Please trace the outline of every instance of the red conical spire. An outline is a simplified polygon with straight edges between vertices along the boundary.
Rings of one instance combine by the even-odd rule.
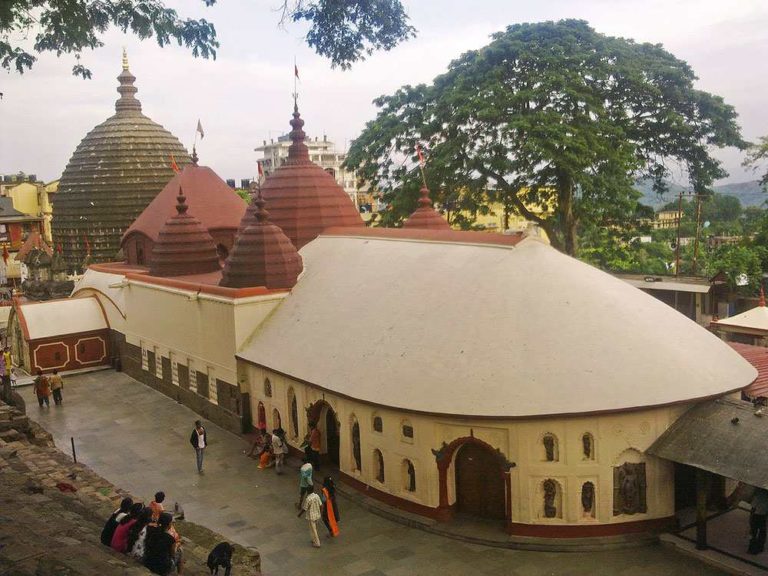
[[[188,208],[184,194],[180,186],[176,208],[177,214],[168,219],[165,224],[160,230],[158,240],[153,246],[150,268],[150,274],[154,276],[176,276],[201,274],[215,271],[220,269],[218,257],[214,241],[210,234],[194,216],[188,214]]]
[[[429,190],[426,185],[423,185],[420,191],[420,197],[418,201],[418,207],[403,224],[403,228],[420,229],[445,230],[450,229],[450,224],[432,207],[432,203],[429,197]]]
[[[294,286],[303,268],[301,257],[295,247],[279,227],[269,222],[269,214],[264,207],[266,203],[260,193],[253,201],[255,222],[247,226],[238,236],[231,252],[225,263],[220,286],[237,288],[263,286],[272,289],[288,289]]]
[[[298,250],[305,245],[316,238],[327,227],[363,227],[364,224],[350,197],[331,175],[310,160],[308,147],[305,143],[306,135],[303,130],[304,121],[300,116],[297,105],[294,104],[293,118],[290,122],[292,129],[289,135],[292,142],[289,148],[287,161],[267,177],[262,186],[262,193],[269,206],[272,215],[271,222],[280,228]]]

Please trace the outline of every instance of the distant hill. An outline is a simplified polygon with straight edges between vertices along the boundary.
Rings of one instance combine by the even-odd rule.
[[[763,207],[768,198],[768,193],[764,192],[758,180],[746,182],[713,186],[714,191],[719,194],[736,197],[740,200],[742,207]],[[643,204],[657,209],[670,202],[675,200],[680,191],[686,191],[685,187],[669,182],[669,191],[661,197],[653,191],[650,180],[642,180],[635,183],[635,188],[643,194],[639,201]]]

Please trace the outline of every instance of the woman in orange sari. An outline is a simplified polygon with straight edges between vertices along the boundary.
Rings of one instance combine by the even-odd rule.
[[[329,532],[330,537],[337,537],[339,533],[339,529],[337,523],[340,519],[338,513],[338,509],[336,501],[335,486],[332,477],[328,476],[323,479],[322,498],[323,502],[322,513],[322,519]]]

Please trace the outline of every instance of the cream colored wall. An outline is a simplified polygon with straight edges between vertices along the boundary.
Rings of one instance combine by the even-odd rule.
[[[431,451],[456,439],[472,435],[500,450],[516,466],[511,469],[512,522],[528,524],[571,524],[612,523],[669,517],[674,514],[674,488],[672,463],[642,454],[670,425],[686,407],[649,409],[612,415],[509,421],[471,419],[409,414],[394,410],[380,408],[336,396],[264,369],[240,362],[241,379],[247,380],[255,423],[259,401],[265,404],[268,427],[273,428],[272,409],[278,409],[290,443],[298,448],[308,425],[304,408],[322,398],[333,407],[340,423],[340,450],[341,470],[382,491],[431,507],[439,505],[439,478],[435,458]],[[613,468],[624,463],[646,461],[647,493],[647,514],[613,516]],[[562,518],[543,518],[542,482],[547,479],[557,480],[562,490]],[[581,486],[586,481],[594,482],[596,494],[595,518],[584,516],[581,506]],[[362,471],[354,471],[350,431],[353,415],[360,424]],[[546,462],[542,438],[547,433],[555,435],[558,441],[559,461]],[[407,492],[401,466],[405,458],[413,462],[416,474],[416,492]],[[290,424],[289,391],[292,387],[298,399],[299,435],[294,437]],[[373,470],[373,449],[381,449],[385,464],[385,483],[378,483]],[[594,437],[594,460],[583,458],[582,438],[585,432]],[[455,502],[454,485],[455,471],[452,463],[448,472],[449,503]],[[401,426],[406,420],[414,429],[414,440],[401,437]],[[383,417],[383,433],[373,431],[373,416]],[[272,397],[265,397],[263,382],[268,376],[272,387]]]
[[[192,291],[147,284],[131,280],[124,289],[126,296],[126,319],[124,332],[127,342],[143,349],[156,352],[158,358],[162,356],[184,365],[192,364],[193,369],[208,374],[212,382],[217,378],[232,384],[237,384],[235,355],[236,345],[236,328],[261,323],[284,295],[245,298],[236,300]],[[211,401],[216,402],[216,386],[209,386]],[[247,315],[248,321],[239,317]]]

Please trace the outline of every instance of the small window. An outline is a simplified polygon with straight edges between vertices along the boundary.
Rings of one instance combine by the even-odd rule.
[[[360,427],[357,420],[353,415],[352,420],[352,453],[354,465],[354,469],[361,472],[361,450]]]
[[[297,401],[293,387],[289,391],[290,413],[290,424],[293,438],[298,437],[299,432],[298,415],[298,408]]]
[[[270,381],[269,378],[265,378],[264,383],[264,396],[267,397],[272,397],[272,386]]]
[[[415,469],[413,464],[410,460],[406,459],[403,462],[403,486],[406,491],[411,492],[416,492],[416,484]]]
[[[413,439],[414,435],[414,431],[412,425],[408,424],[410,423],[406,423],[402,425],[402,434],[404,438]]]
[[[274,408],[273,411],[273,429],[280,429],[282,428],[281,423],[281,417],[279,412],[278,409]]]
[[[262,430],[266,430],[267,426],[266,419],[266,412],[264,404],[259,401],[257,409],[257,427]]]
[[[376,448],[373,453],[374,467],[376,480],[383,484],[385,480],[384,464],[383,455],[381,451]]]
[[[582,447],[583,459],[588,460],[595,460],[594,449],[594,440],[593,436],[589,433],[584,433],[582,437]]]
[[[383,432],[383,422],[381,417],[379,416],[374,416],[373,421],[373,430],[380,433]]]

